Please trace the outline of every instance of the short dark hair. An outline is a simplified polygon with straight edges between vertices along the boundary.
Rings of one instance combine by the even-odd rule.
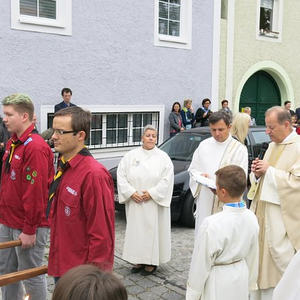
[[[222,99],[221,105],[223,106],[224,103],[228,103],[227,104],[229,103],[228,100],[224,99],[223,101]]]
[[[202,106],[204,106],[204,104],[208,101],[211,105],[211,100],[208,98],[206,98],[202,100]]]
[[[71,269],[67,272],[58,280],[53,293],[52,300],[127,300],[128,298],[127,292],[124,286],[117,277],[110,273],[101,271],[98,267],[91,265],[81,265]]]
[[[69,88],[64,88],[61,90],[61,94],[63,97],[64,93],[70,93],[72,96],[72,90]]]
[[[288,104],[292,102],[288,100],[284,102],[284,107],[287,103]]]
[[[71,124],[72,128],[75,132],[84,131],[86,135],[85,140],[89,137],[90,129],[91,117],[91,113],[88,111],[84,110],[80,107],[76,106],[72,106],[72,107],[65,108],[58,111],[54,114],[54,119],[55,117],[66,116],[71,116]]]
[[[172,106],[172,112],[174,111],[174,107],[177,103],[179,106],[179,113],[181,110],[181,106],[179,102],[174,102]]]
[[[229,113],[222,111],[224,110],[220,110],[216,112],[214,112],[212,113],[209,118],[209,124],[214,124],[220,121],[221,120],[223,120],[228,127],[231,123],[231,117]]]
[[[227,191],[230,196],[234,198],[241,197],[246,188],[247,181],[245,171],[240,167],[236,165],[230,165],[220,169],[215,172],[217,185],[221,188],[223,188]]]
[[[2,105],[5,106],[12,105],[17,112],[20,113],[28,113],[29,122],[33,120],[34,111],[34,107],[33,103],[31,99],[28,95],[20,93],[16,93],[6,97],[2,100]]]

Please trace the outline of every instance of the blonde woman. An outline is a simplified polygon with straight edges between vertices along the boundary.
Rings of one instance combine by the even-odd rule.
[[[184,104],[182,109],[181,111],[182,121],[185,128],[186,129],[191,129],[193,126],[194,128],[194,120],[195,122],[194,115],[192,105],[192,100],[190,99],[186,99],[185,101],[184,99]]]
[[[243,144],[245,144],[246,139],[248,132],[251,120],[250,116],[248,114],[239,112],[235,115],[234,116],[231,129],[231,135],[238,140]]]

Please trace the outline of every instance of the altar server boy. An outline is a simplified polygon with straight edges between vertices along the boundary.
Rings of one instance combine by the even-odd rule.
[[[220,169],[216,173],[216,193],[220,201],[224,203],[223,211],[205,218],[196,237],[187,286],[186,300],[248,300],[249,290],[255,289],[258,271],[258,237],[259,227],[256,217],[251,211],[247,209],[241,198],[246,186],[246,178],[244,170],[240,167],[235,165],[230,165]]]

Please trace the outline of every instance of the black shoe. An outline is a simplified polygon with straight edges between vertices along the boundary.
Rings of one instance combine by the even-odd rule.
[[[144,265],[142,265],[138,267],[132,267],[131,269],[131,273],[134,273],[132,274],[137,273],[138,273],[144,269]]]
[[[146,271],[148,270],[144,269],[141,271],[141,275],[146,276],[153,274],[156,270],[157,268],[157,266],[153,266],[153,269],[150,271]]]

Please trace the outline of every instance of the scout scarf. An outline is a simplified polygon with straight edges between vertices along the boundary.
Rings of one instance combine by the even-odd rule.
[[[51,207],[55,193],[58,187],[64,173],[70,166],[69,162],[72,158],[69,161],[65,162],[63,158],[63,156],[59,161],[57,171],[51,184],[49,190],[49,195],[48,202],[46,210],[46,215],[47,219],[50,213]],[[80,155],[87,156],[92,156],[89,151],[85,146],[78,154]]]
[[[9,153],[6,159],[5,164],[5,172],[8,173],[9,173],[11,162],[13,155],[14,152],[16,148],[22,144],[24,143],[19,139],[15,141],[12,141],[10,148]],[[33,129],[29,135],[28,136],[28,137],[31,136],[32,133],[37,133],[37,130],[35,129]]]

